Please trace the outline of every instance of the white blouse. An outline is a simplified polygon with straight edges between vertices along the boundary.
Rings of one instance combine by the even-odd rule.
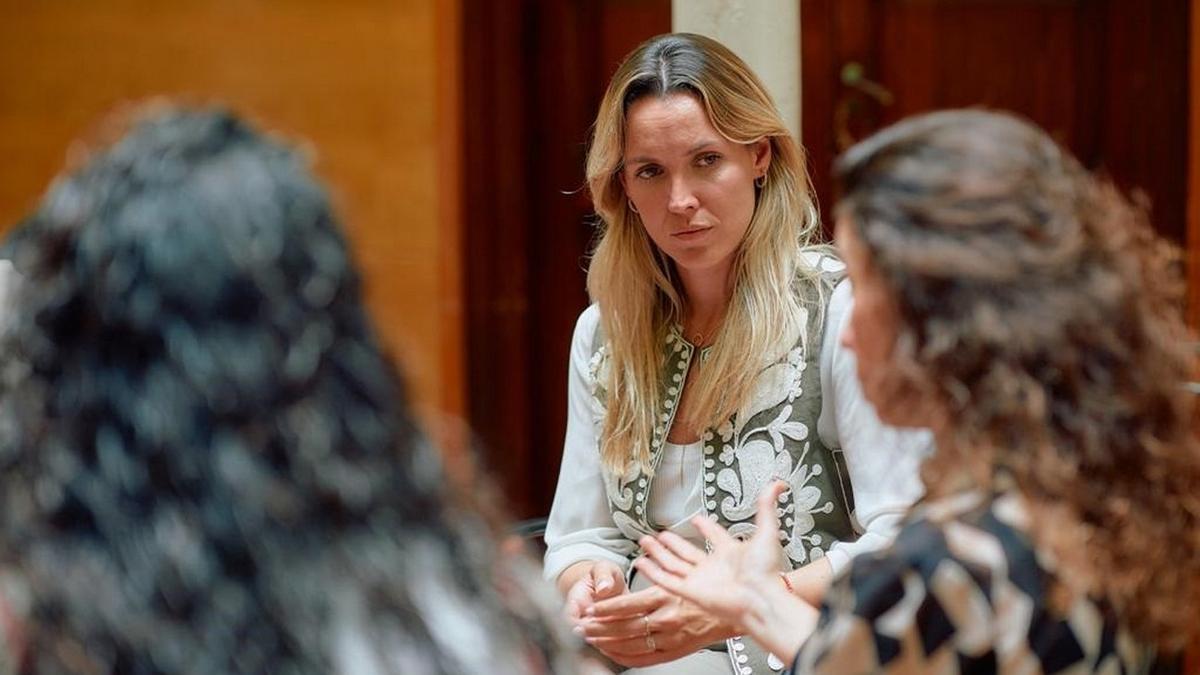
[[[658,529],[674,531],[681,536],[694,537],[698,536],[690,522],[690,518],[699,513],[701,508],[703,442],[698,440],[693,443],[682,445],[666,442],[647,504],[650,523]]]
[[[851,518],[860,537],[854,542],[835,542],[826,554],[835,576],[844,569],[853,555],[886,547],[895,535],[902,516],[923,491],[919,475],[920,462],[932,451],[932,434],[926,430],[902,430],[884,425],[862,395],[857,376],[854,354],[841,345],[840,337],[849,318],[853,300],[849,280],[839,284],[829,299],[820,358],[822,404],[816,431],[829,449],[842,448],[854,495],[855,511]],[[572,341],[568,380],[568,420],[560,475],[546,530],[545,578],[554,579],[571,564],[586,560],[608,559],[627,571],[629,557],[638,547],[614,525],[605,492],[595,420],[602,414],[591,393],[587,381],[592,342],[600,317],[597,305],[590,306],[580,315]],[[688,520],[701,512],[700,485],[701,450],[699,442],[686,446],[668,444],[649,496],[650,519],[654,526],[670,530],[702,547],[704,542]]]

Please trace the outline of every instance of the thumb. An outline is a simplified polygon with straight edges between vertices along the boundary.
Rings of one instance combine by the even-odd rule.
[[[608,564],[594,566],[591,573],[594,587],[597,597],[608,597],[619,595],[624,589],[624,579],[620,569],[614,565]]]

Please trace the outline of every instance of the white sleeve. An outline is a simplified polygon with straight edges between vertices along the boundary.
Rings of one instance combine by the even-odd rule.
[[[559,478],[544,537],[547,546],[543,571],[546,579],[555,580],[568,566],[583,560],[610,560],[627,572],[629,555],[636,549],[636,543],[628,539],[614,524],[605,491],[599,449],[599,427],[603,414],[592,393],[589,363],[592,356],[592,343],[599,321],[599,310],[595,304],[582,313],[576,325],[571,347],[568,380],[568,402],[566,435]]]
[[[924,429],[901,429],[885,425],[878,418],[873,407],[863,396],[858,378],[855,355],[841,344],[841,336],[851,314],[853,304],[851,283],[847,279],[836,287],[828,303],[821,356],[822,409],[818,421],[818,433],[828,448],[841,448],[848,471],[855,503],[854,519],[862,534],[856,542],[835,542],[827,554],[835,576],[843,570],[853,556],[888,546],[897,532],[900,521],[909,508],[924,492],[919,473],[920,464],[933,450],[932,432]]]

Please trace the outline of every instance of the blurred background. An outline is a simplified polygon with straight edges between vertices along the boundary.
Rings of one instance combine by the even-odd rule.
[[[1200,246],[1200,185],[1198,0],[651,0],[0,0],[0,227],[9,228],[34,205],[71,153],[81,152],[107,112],[156,95],[223,103],[306,146],[335,199],[367,279],[370,306],[391,350],[401,361],[426,420],[455,458],[465,451],[468,427],[520,518],[546,513],[552,498],[564,429],[567,350],[575,319],[587,303],[584,271],[594,228],[582,174],[589,129],[607,80],[623,55],[647,37],[681,28],[712,34],[742,53],[766,79],[809,152],[809,167],[823,212],[834,202],[827,170],[841,148],[899,117],[936,108],[983,105],[1017,111],[1049,129],[1084,161],[1148,200],[1156,227],[1196,259]],[[1200,268],[1190,264],[1190,317],[1197,318]]]

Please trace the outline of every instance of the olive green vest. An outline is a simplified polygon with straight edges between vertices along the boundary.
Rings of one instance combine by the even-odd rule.
[[[828,298],[841,273],[823,273],[824,294],[810,284],[799,290],[807,308],[800,337],[784,355],[760,371],[752,396],[740,411],[720,426],[703,431],[703,513],[739,538],[753,535],[757,495],[775,479],[785,480],[791,487],[780,497],[781,545],[792,569],[822,557],[834,542],[856,539],[851,517],[853,498],[840,449],[826,448],[816,432],[822,403],[820,359],[824,309],[821,297]],[[661,406],[651,440],[651,465],[657,469],[695,349],[674,326],[668,333],[663,348],[666,366],[660,386]],[[633,541],[656,531],[648,521],[647,504],[654,477],[635,465],[623,476],[605,475],[606,490],[615,525]],[[779,672],[789,665],[769,655],[754,642],[737,636],[728,641],[728,652],[736,675]],[[592,382],[599,382],[608,351],[598,330],[591,360]],[[602,390],[595,393],[602,400]]]

